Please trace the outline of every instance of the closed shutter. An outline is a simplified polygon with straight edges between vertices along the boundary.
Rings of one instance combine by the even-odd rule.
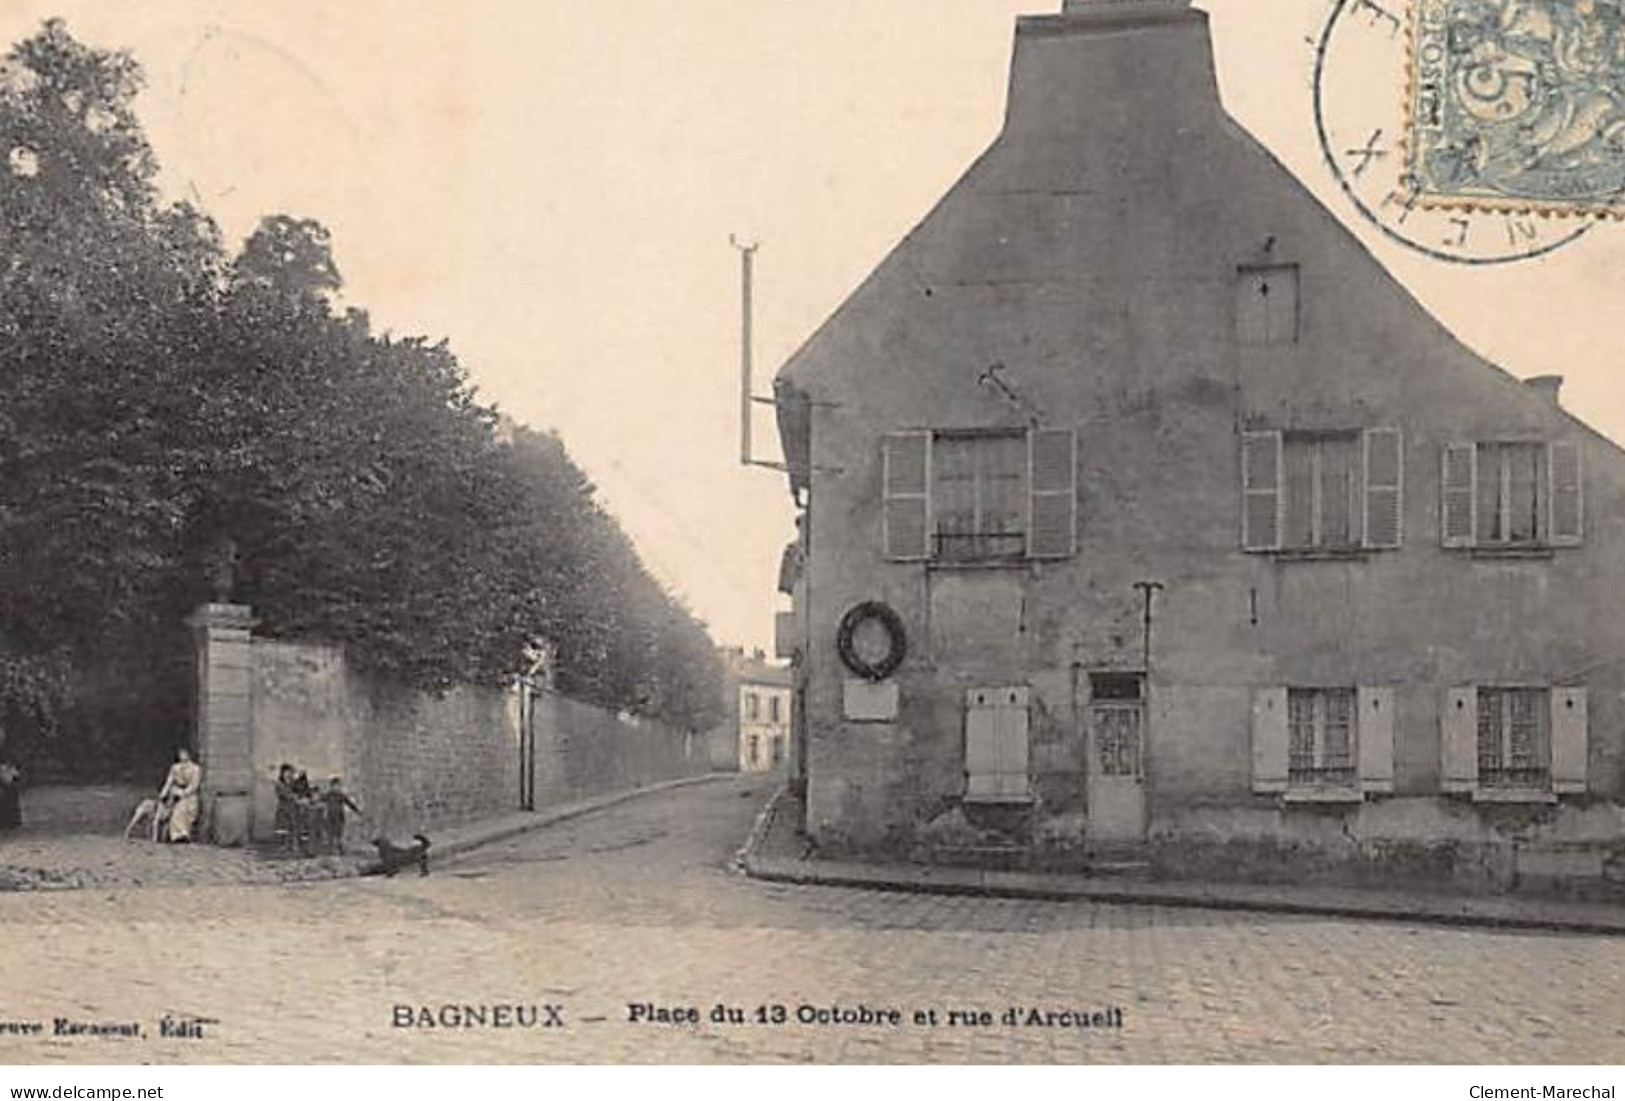
[[[1393,548],[1401,546],[1403,522],[1403,468],[1402,435],[1397,428],[1370,429],[1364,433],[1364,464],[1365,503],[1363,532],[1365,546],[1373,548]]]
[[[1029,710],[1027,704],[1027,689],[1023,688],[1000,689],[1001,700],[996,722],[997,726],[999,789],[1001,795],[1015,800],[1027,797],[1029,787],[1028,766]]]
[[[1557,793],[1584,793],[1587,787],[1588,741],[1588,706],[1586,688],[1555,688],[1550,692],[1551,710],[1551,771],[1553,791]]]
[[[1029,728],[1028,689],[1023,687],[969,689],[966,698],[966,798],[974,800],[1018,800],[1028,797]]]
[[[1030,496],[1028,553],[1032,558],[1065,558],[1075,554],[1076,534],[1076,458],[1075,432],[1071,429],[1036,429],[1029,433],[1029,456]]]
[[[1476,517],[1476,476],[1477,456],[1476,445],[1467,442],[1445,445],[1442,464],[1441,542],[1444,547],[1470,547],[1474,545],[1474,534],[1477,530]]]
[[[1578,446],[1570,442],[1556,442],[1549,445],[1547,466],[1550,486],[1550,542],[1555,545],[1568,546],[1579,545],[1582,540],[1583,511],[1581,458]]]
[[[1356,731],[1360,788],[1366,792],[1391,793],[1394,789],[1394,690],[1386,687],[1362,687],[1357,689],[1357,724]]]
[[[1256,688],[1253,699],[1252,724],[1252,754],[1253,790],[1260,793],[1285,792],[1288,786],[1288,715],[1287,688]]]
[[[1477,786],[1478,774],[1477,693],[1473,686],[1445,689],[1441,703],[1440,729],[1441,745],[1441,789],[1446,792],[1472,792]]]
[[[1282,513],[1282,437],[1279,431],[1243,432],[1242,439],[1243,524],[1243,548],[1250,551],[1263,551],[1279,549],[1281,545]]]
[[[929,481],[931,435],[927,432],[887,434],[883,440],[883,536],[885,556],[893,560],[921,560],[930,558]]]
[[[967,797],[974,798],[994,797],[1000,794],[999,761],[998,756],[997,691],[992,689],[973,689],[967,693],[966,716],[966,751]]]

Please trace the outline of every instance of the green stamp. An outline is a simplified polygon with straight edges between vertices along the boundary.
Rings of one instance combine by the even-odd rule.
[[[1405,154],[1407,187],[1419,203],[1467,208],[1625,217],[1625,0],[1412,0]]]

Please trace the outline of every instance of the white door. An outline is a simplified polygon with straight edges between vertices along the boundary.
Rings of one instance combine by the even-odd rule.
[[[1087,711],[1087,802],[1090,841],[1109,842],[1138,842],[1144,839],[1146,824],[1144,786],[1144,754],[1145,708],[1143,699],[1095,699]]]

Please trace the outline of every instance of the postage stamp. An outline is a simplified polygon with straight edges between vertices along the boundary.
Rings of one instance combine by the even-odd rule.
[[[1625,6],[1618,0],[1415,0],[1411,11],[1405,143],[1408,178],[1419,203],[1468,209],[1535,211],[1552,215],[1625,217]]]

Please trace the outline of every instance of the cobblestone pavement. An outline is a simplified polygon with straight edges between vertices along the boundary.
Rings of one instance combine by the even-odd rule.
[[[239,886],[0,893],[0,1062],[1040,1061],[1093,1062],[1619,1062],[1625,1059],[1625,938],[1503,932],[1149,907],[896,894],[763,884],[725,870],[769,790],[768,780],[738,779],[652,795],[473,853],[430,876],[271,887]],[[517,1004],[528,1027],[396,1027],[396,1017],[452,1021],[442,1006]],[[796,1023],[801,1006],[897,1009],[901,1024]],[[136,1022],[141,1037],[50,1036],[56,1017],[82,1022]],[[696,1008],[700,1023],[630,1022],[629,1005]],[[1029,1024],[1028,1009],[1090,1015],[1121,1009],[1122,1027],[1075,1027],[1072,1016]],[[207,1019],[201,1039],[159,1036],[163,1016]],[[743,1010],[746,1024],[711,1023],[718,1004]],[[991,1023],[948,1023],[951,1011],[991,1014]],[[46,1036],[15,1036],[9,1026],[40,1021]],[[754,1023],[758,1005],[769,1019],[782,1004],[787,1024]],[[1021,1007],[1022,1024],[1001,1022],[1010,1006]],[[549,1029],[549,1005],[564,1023]]]
[[[50,830],[27,830],[13,834],[0,834],[0,892],[131,886],[189,886],[322,880],[357,874],[368,854],[352,844],[344,856],[325,855],[307,858],[275,858],[242,849],[227,849],[204,845],[175,845],[154,843],[142,837],[126,839],[115,834],[89,834]]]

